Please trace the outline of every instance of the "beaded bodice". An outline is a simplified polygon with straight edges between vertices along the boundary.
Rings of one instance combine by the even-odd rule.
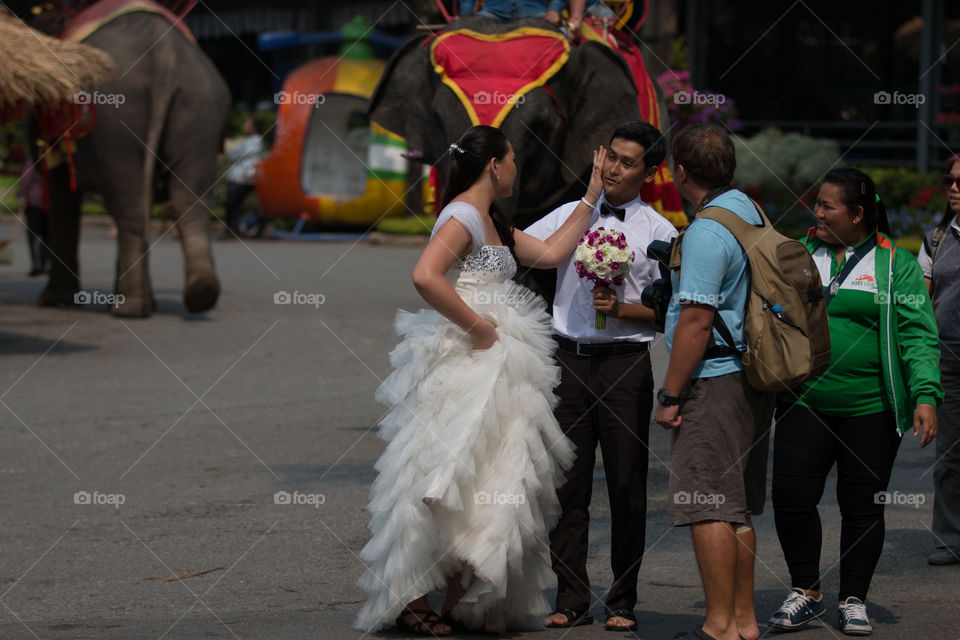
[[[462,286],[472,286],[505,281],[513,277],[517,270],[517,265],[511,252],[508,247],[497,245],[484,245],[472,253],[456,261],[453,270],[456,274],[456,283],[458,290]]]

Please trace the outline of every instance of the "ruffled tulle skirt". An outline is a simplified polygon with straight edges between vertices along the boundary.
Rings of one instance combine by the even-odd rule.
[[[381,422],[381,435],[389,444],[375,466],[379,474],[372,487],[369,506],[372,538],[360,554],[369,567],[358,584],[370,595],[355,621],[355,627],[369,632],[391,624],[409,601],[435,590],[445,590],[448,577],[460,572],[467,592],[453,612],[455,618],[471,626],[490,621],[502,628],[538,628],[550,609],[542,591],[556,583],[549,562],[548,532],[560,514],[555,490],[573,459],[573,449],[552,415],[560,372],[553,359],[554,347],[544,301],[520,285],[509,281],[479,287],[465,298],[477,312],[494,318],[500,340],[487,350],[475,351],[467,334],[434,311],[398,312],[394,325],[402,340],[389,356],[394,369],[377,392],[377,400],[390,408]]]

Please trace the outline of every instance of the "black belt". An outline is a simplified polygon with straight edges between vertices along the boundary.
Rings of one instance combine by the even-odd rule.
[[[554,338],[561,349],[575,354],[579,356],[607,356],[634,353],[647,352],[649,348],[649,343],[645,342],[631,342],[627,341],[604,343],[582,343],[554,334]]]

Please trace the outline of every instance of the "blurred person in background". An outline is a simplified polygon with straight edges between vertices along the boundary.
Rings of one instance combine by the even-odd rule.
[[[242,214],[242,206],[245,198],[254,189],[256,176],[256,167],[264,151],[262,136],[257,123],[253,117],[246,117],[241,126],[242,139],[226,153],[228,159],[232,164],[227,175],[227,189],[225,203],[226,229],[220,239],[229,239],[239,236],[239,225]]]
[[[941,340],[940,372],[946,398],[938,411],[939,420],[934,477],[933,532],[937,549],[927,556],[928,563],[935,566],[960,564],[960,277],[960,224],[957,217],[960,212],[960,156],[954,155],[947,162],[942,184],[947,198],[946,210],[938,226],[927,233],[918,257],[932,301]]]
[[[32,277],[49,272],[50,258],[46,243],[47,237],[47,214],[44,202],[43,179],[40,171],[33,159],[28,155],[25,159],[18,186],[18,192],[21,202],[20,210],[26,219],[27,232],[26,236],[28,245],[31,263],[31,268],[27,275]]]

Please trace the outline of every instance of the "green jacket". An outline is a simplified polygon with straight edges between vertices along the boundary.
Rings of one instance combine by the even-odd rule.
[[[878,232],[876,238],[876,278],[880,308],[879,336],[883,369],[884,391],[893,408],[900,435],[913,427],[913,413],[917,404],[924,403],[939,407],[944,395],[940,380],[939,358],[940,350],[937,325],[920,266],[910,253],[896,246],[888,236]],[[804,243],[811,255],[821,246],[822,241],[814,237],[812,228]]]

